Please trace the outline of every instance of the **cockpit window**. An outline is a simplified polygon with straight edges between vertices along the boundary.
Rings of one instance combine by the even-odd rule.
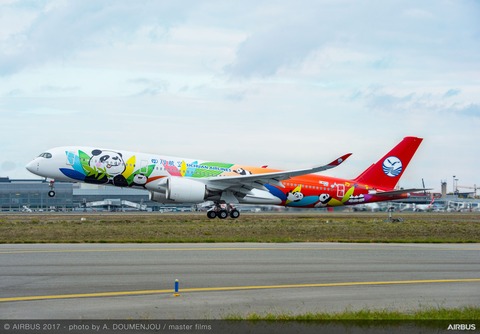
[[[38,156],[41,157],[48,159],[52,158],[52,154],[47,152],[43,153]]]

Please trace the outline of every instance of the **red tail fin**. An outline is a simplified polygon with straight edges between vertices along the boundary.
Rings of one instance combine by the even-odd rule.
[[[416,137],[406,137],[390,151],[378,161],[367,169],[352,181],[358,183],[366,184],[370,186],[383,189],[394,189],[399,180],[423,139]]]

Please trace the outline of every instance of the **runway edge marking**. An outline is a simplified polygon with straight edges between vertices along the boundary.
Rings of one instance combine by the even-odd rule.
[[[449,279],[427,280],[384,281],[362,282],[318,283],[297,284],[277,285],[238,286],[226,287],[192,288],[182,289],[182,292],[203,292],[252,290],[269,289],[289,289],[296,288],[319,287],[361,286],[370,285],[388,285],[411,284],[446,283],[465,283],[480,282],[480,278],[470,278],[468,279]],[[170,289],[164,289],[162,290],[147,290],[129,291],[107,292],[76,294],[51,295],[37,296],[10,297],[0,298],[0,302],[8,302],[31,301],[43,300],[64,299],[87,298],[115,297],[143,295],[160,294],[169,294],[173,291]]]

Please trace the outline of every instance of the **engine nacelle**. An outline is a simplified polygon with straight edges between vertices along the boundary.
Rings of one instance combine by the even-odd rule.
[[[205,184],[191,179],[178,177],[170,177],[167,182],[167,188],[165,196],[167,200],[174,201],[178,203],[198,203],[202,202],[206,199],[207,195],[207,190]]]
[[[170,204],[175,203],[174,201],[170,200],[167,199],[165,193],[153,191],[152,190],[149,194],[149,200],[165,204]]]

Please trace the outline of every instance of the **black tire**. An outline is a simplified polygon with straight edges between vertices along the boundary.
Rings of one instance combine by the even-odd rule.
[[[226,210],[220,210],[217,215],[219,217],[217,218],[224,219],[228,217],[228,214]]]
[[[211,219],[217,218],[216,217],[217,215],[215,211],[211,210],[213,211],[208,211],[207,213],[207,217]]]
[[[230,216],[232,219],[236,219],[240,216],[240,212],[236,209],[235,209],[230,212]]]
[[[48,196],[50,197],[54,197],[55,195],[55,191],[52,190],[48,192]]]

